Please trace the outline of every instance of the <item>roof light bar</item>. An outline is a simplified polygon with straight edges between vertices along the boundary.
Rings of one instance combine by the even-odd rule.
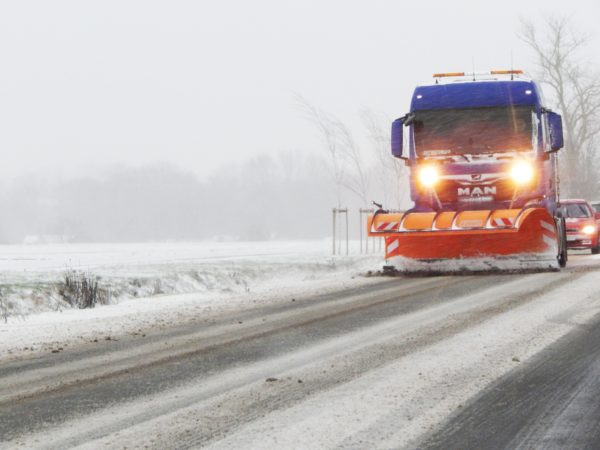
[[[449,72],[447,73],[437,73],[433,75],[434,78],[449,77],[458,77],[467,75],[464,73],[466,72]]]
[[[437,73],[433,74],[433,78],[456,77],[472,76],[493,75],[519,75],[525,73],[521,70],[491,70],[493,71],[473,72],[455,72]]]
[[[497,75],[516,74],[522,74],[524,73],[523,70],[492,70],[490,73],[493,75]]]

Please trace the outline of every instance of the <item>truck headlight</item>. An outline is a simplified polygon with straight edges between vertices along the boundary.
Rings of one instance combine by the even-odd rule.
[[[516,184],[525,184],[529,183],[533,179],[534,173],[534,169],[531,163],[524,161],[515,162],[511,169],[511,177]]]
[[[439,174],[437,168],[433,166],[424,166],[419,170],[418,175],[418,179],[420,184],[426,187],[432,187],[438,182],[439,178]]]
[[[592,225],[585,225],[581,230],[582,233],[589,235],[593,235],[597,230],[596,226]]]

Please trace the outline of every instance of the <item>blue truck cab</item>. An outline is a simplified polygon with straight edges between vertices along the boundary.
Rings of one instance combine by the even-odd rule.
[[[538,85],[519,71],[510,70],[473,74],[455,73],[434,75],[434,83],[415,87],[409,112],[392,123],[392,155],[405,160],[410,169],[410,189],[415,211],[448,211],[522,208],[532,206],[546,208],[554,217],[559,196],[556,153],[563,145],[561,116],[545,108],[541,91]]]

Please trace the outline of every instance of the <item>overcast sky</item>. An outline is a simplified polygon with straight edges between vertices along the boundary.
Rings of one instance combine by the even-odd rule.
[[[600,14],[599,0],[489,1],[455,0],[451,2],[351,1],[347,0],[159,1],[17,1],[0,1],[0,148],[3,156],[0,171],[2,178],[43,171],[64,175],[116,163],[133,165],[167,161],[205,176],[217,167],[264,152],[294,149],[313,152],[320,145],[311,126],[304,120],[294,100],[294,92],[355,126],[359,109],[368,108],[392,118],[405,112],[413,86],[438,71],[470,70],[474,60],[475,69],[509,68],[512,50],[515,68],[532,68],[528,52],[515,36],[520,16],[536,19],[542,14],[567,14],[582,31],[590,36],[589,59],[600,68],[600,38],[596,27]]]

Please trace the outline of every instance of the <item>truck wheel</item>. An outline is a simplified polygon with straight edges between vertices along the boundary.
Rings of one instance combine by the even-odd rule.
[[[596,247],[592,247],[591,249],[591,253],[594,254],[599,254],[600,252],[600,238],[599,236],[598,242]]]
[[[566,267],[568,258],[566,248],[563,248],[560,253],[557,257],[559,265],[562,268]]]
[[[559,252],[557,256],[557,260],[561,268],[566,267],[568,259],[567,247],[566,230],[566,223],[564,218],[560,218],[557,223],[558,227],[557,227],[560,233]]]

